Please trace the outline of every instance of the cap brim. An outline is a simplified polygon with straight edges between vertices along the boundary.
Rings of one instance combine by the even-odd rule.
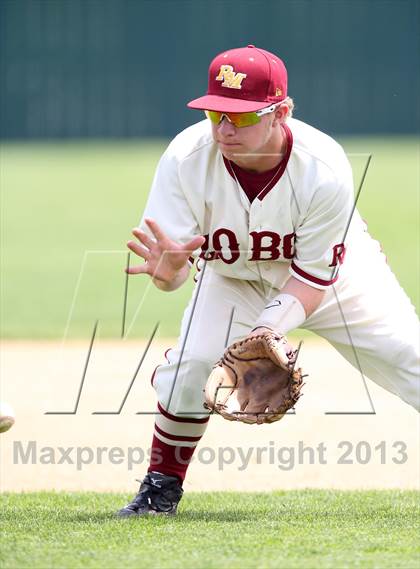
[[[270,102],[252,101],[241,99],[237,99],[229,97],[225,97],[216,95],[206,95],[191,101],[186,105],[190,108],[194,109],[236,113],[249,112],[260,110],[270,105]]]

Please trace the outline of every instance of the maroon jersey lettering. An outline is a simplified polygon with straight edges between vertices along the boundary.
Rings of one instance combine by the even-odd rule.
[[[346,251],[344,243],[334,245],[333,250],[333,258],[332,263],[328,266],[330,267],[334,267],[338,265],[336,264],[342,264],[344,260]]]
[[[296,234],[294,233],[290,233],[292,234],[288,234],[283,237],[283,257],[286,259],[293,259],[295,254],[295,240]]]
[[[209,234],[202,235],[205,239],[205,241],[201,247],[201,252],[199,256],[201,258],[207,261],[211,261],[215,259],[216,255],[216,253],[213,249],[213,251],[209,251]]]
[[[240,255],[239,248],[240,246],[237,240],[234,232],[226,228],[220,228],[214,232],[213,237],[213,247],[216,252],[218,260],[220,259],[227,264],[233,264],[239,259]],[[231,254],[230,258],[227,258],[223,253],[222,246],[222,237],[225,237],[224,241],[226,242],[227,237],[227,242],[226,244]]]
[[[285,235],[282,242],[281,236],[273,231],[264,230],[262,231],[253,231],[249,234],[252,240],[252,245],[250,261],[273,261],[279,259],[282,254],[285,259],[293,259],[295,252],[295,233]],[[219,228],[211,235],[208,234],[204,235],[205,241],[201,249],[200,258],[211,261],[219,259],[227,264],[233,264],[240,258],[240,245],[235,234],[232,230],[225,228]],[[228,250],[231,255],[226,255]]]
[[[281,239],[277,233],[269,231],[253,231],[249,234],[252,238],[252,255],[249,260],[251,261],[266,260],[277,260],[280,256],[280,250],[279,250]],[[261,255],[262,252],[266,252],[271,253],[269,257],[264,256],[263,258]],[[272,240],[267,244],[263,245],[262,242],[265,237],[265,242],[266,244],[268,239]]]

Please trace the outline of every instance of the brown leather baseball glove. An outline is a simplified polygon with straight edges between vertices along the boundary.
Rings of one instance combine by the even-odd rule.
[[[267,331],[259,335],[250,336],[229,346],[225,351],[223,357],[215,366],[207,381],[205,392],[205,407],[222,415],[225,419],[260,424],[273,422],[282,419],[287,410],[292,408],[299,398],[303,384],[302,369],[294,369],[297,353],[289,345],[286,338],[274,332]]]

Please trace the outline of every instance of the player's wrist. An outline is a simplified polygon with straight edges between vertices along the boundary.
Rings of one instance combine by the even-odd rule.
[[[260,316],[255,323],[254,330],[265,327],[272,330],[280,334],[285,335],[291,331],[299,327],[305,322],[306,318],[305,310],[301,302],[294,296],[289,294],[281,293],[272,299],[266,306]]]

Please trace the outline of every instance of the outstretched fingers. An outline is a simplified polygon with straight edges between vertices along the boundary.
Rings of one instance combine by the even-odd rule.
[[[166,243],[169,247],[170,244],[177,245],[173,248],[178,249],[177,244],[176,244],[170,240],[160,227],[158,223],[154,220],[150,218],[146,218],[145,222],[151,231],[153,235],[160,244]],[[189,254],[199,248],[204,244],[205,240],[204,236],[196,236],[188,242],[182,246],[182,250]],[[144,241],[143,242],[147,247],[148,245]]]
[[[149,249],[153,246],[154,242],[149,236],[147,233],[138,228],[133,228],[132,233],[143,245]]]
[[[150,274],[150,270],[149,266],[146,262],[145,264],[135,266],[131,266],[125,269],[126,273],[131,275],[140,274]]]
[[[128,241],[127,243],[127,247],[134,253],[142,258],[147,261],[150,259],[150,250],[145,247],[133,241]]]
[[[158,242],[166,241],[168,238],[156,221],[150,218],[145,218],[145,222]]]
[[[160,279],[169,281],[183,268],[192,252],[198,249],[204,244],[205,240],[204,236],[197,236],[193,238],[185,244],[180,243],[172,240],[165,234],[157,223],[152,218],[146,218],[145,222],[152,235],[139,228],[133,228],[132,233],[136,240],[131,240],[127,242],[127,247],[134,253],[145,261],[144,265],[132,266],[125,271],[129,274],[148,274],[154,277],[159,273]]]
[[[184,248],[186,252],[190,253],[196,250],[204,245],[205,239],[203,236],[196,236],[187,243],[185,244]]]

